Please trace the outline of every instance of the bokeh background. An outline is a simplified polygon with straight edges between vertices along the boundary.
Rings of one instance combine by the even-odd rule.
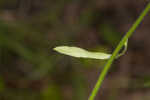
[[[100,51],[110,53],[112,52],[120,40],[143,10],[148,2],[148,0],[0,0],[0,100],[87,100],[96,82],[98,77],[106,62],[105,60],[78,59],[63,55],[53,51],[54,47],[61,45],[78,46],[93,51]],[[150,27],[150,12],[131,38],[130,37],[128,50],[124,56],[114,62],[105,80],[101,89],[96,98],[96,100],[150,100]]]

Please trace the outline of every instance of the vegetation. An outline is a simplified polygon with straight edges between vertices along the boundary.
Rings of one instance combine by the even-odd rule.
[[[137,0],[139,1],[131,0],[123,0],[125,1],[116,0],[109,2],[105,0],[1,0],[0,3],[0,100],[87,100],[89,95],[91,92],[100,72],[103,72],[103,69],[108,59],[111,59],[112,52],[123,36],[126,31],[136,19],[138,15],[144,8],[149,1]],[[113,64],[107,75],[103,84],[104,85],[99,84],[97,89],[101,86],[101,93],[98,93],[95,100],[123,100],[121,99],[130,100],[150,100],[149,93],[150,81],[149,52],[150,50],[149,45],[150,41],[149,36],[149,15],[144,20],[142,25],[138,29],[134,35],[129,39],[128,52],[126,52],[127,48],[127,42],[122,44],[124,45],[114,58],[117,59]],[[54,51],[53,48],[60,45],[64,45],[66,49],[74,48],[75,52],[83,51],[84,55],[76,53],[71,56],[78,56],[80,59],[73,58],[63,55],[61,55]],[[96,95],[97,90],[92,98]],[[85,57],[89,59],[81,59]],[[68,56],[71,53],[67,52]],[[61,48],[55,48],[56,50]],[[125,51],[127,55],[124,55]]]

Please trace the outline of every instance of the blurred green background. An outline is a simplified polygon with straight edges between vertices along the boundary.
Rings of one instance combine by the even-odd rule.
[[[87,100],[106,61],[86,59],[78,59],[56,53],[53,48],[60,45],[78,46],[93,51],[102,51],[110,53],[112,52],[121,38],[136,19],[148,2],[148,0],[76,0],[0,0],[0,100]],[[106,78],[100,91],[97,96],[96,100],[150,100],[150,64],[149,60],[150,54],[150,15],[145,17],[143,22],[129,41],[129,47],[127,53],[114,63]]]

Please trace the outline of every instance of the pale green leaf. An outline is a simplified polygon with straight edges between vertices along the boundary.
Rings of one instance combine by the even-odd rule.
[[[54,50],[60,53],[71,56],[75,57],[84,58],[99,59],[109,59],[111,55],[111,54],[104,53],[98,52],[91,52],[81,48],[77,47],[62,46],[57,46],[59,47],[54,48]]]
[[[59,46],[55,48],[54,49],[54,50],[60,53],[74,57],[83,58],[98,59],[109,59],[111,55],[111,54],[104,53],[100,52],[91,52],[84,49],[78,47],[64,46]],[[127,50],[128,40],[127,40],[124,45],[124,48],[122,52],[117,55],[116,59],[123,55],[124,55]]]

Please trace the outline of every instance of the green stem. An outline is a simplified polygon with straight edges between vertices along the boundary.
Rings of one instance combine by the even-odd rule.
[[[112,55],[106,64],[100,75],[96,84],[88,100],[94,100],[97,93],[102,84],[102,83],[110,68],[112,63],[115,59],[117,55],[121,49],[124,45],[125,43],[128,39],[133,33],[139,25],[144,18],[145,15],[149,12],[150,8],[150,1],[144,10],[139,17],[132,26],[126,34],[122,39],[114,51]]]

